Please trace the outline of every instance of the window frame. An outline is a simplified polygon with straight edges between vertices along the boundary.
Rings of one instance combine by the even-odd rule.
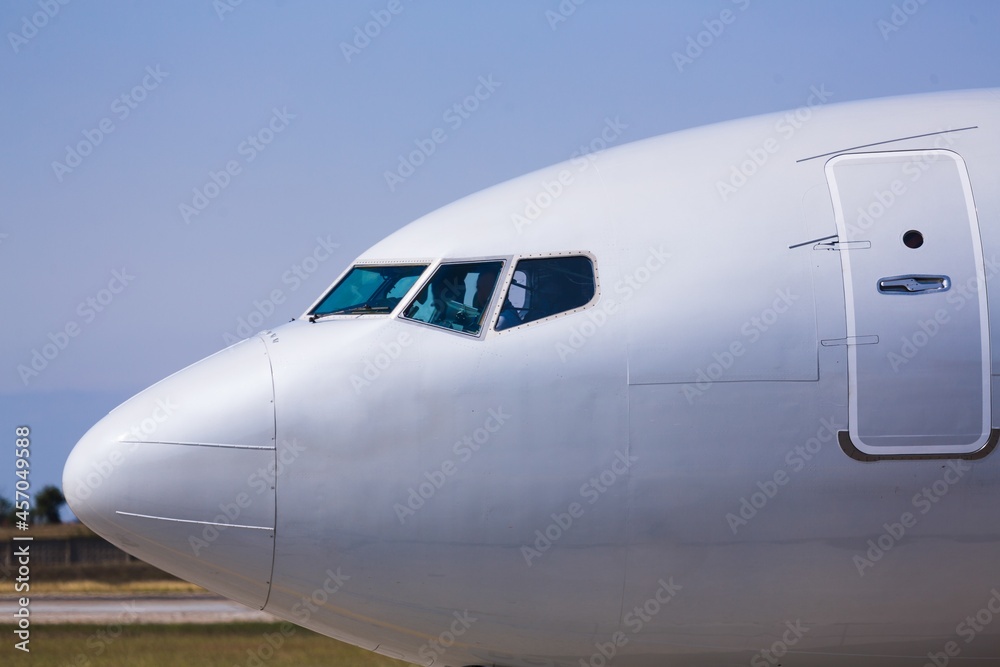
[[[436,260],[407,259],[403,260],[384,259],[372,260],[357,260],[348,265],[337,277],[303,313],[301,319],[309,320],[315,322],[322,320],[368,318],[378,317],[394,317],[402,307],[406,305],[426,278],[428,271],[436,266]],[[397,267],[424,266],[414,282],[391,311],[378,313],[334,313],[322,314],[313,318],[312,314],[354,268],[375,267]]]
[[[588,251],[573,251],[523,254],[513,256],[502,287],[502,297],[495,296],[494,310],[489,329],[492,335],[504,335],[514,331],[521,331],[527,328],[575,314],[594,307],[601,297],[601,288],[600,273],[596,256]],[[549,259],[562,257],[585,257],[589,259],[593,270],[594,282],[594,293],[590,300],[578,307],[535,320],[517,325],[501,330],[495,329],[504,298],[508,295],[510,286],[517,270],[517,265],[522,260]]]
[[[447,333],[459,336],[466,340],[482,340],[493,328],[494,322],[498,314],[500,288],[506,285],[509,278],[508,274],[513,261],[511,256],[501,256],[493,255],[467,258],[453,258],[439,259],[430,265],[420,281],[415,286],[415,291],[406,295],[404,308],[394,315],[399,321],[430,328],[435,331]],[[441,267],[451,265],[483,263],[487,262],[501,262],[501,267],[490,300],[483,312],[483,322],[479,332],[475,334],[468,332],[462,331],[403,316],[405,312],[415,300],[417,296],[438,272]]]

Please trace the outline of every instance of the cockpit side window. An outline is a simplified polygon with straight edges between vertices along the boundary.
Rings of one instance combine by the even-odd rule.
[[[312,319],[327,315],[387,314],[391,312],[428,266],[423,265],[359,265],[352,268],[333,288],[309,314]]]
[[[485,317],[499,277],[504,265],[503,261],[492,261],[442,264],[405,310],[402,317],[468,334],[478,335],[482,329]]]
[[[510,286],[504,300],[496,326],[499,331],[582,307],[592,300],[596,292],[594,269],[591,259],[583,255],[519,260],[515,266]]]

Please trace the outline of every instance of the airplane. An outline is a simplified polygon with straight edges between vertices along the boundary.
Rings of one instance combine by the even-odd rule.
[[[1000,237],[1000,88],[826,104],[815,100],[797,109],[672,133],[584,155],[473,194],[404,226],[356,258],[300,318],[241,341],[164,379],[117,407],[82,437],[65,464],[63,490],[76,517],[119,548],[172,574],[297,625],[412,664],[454,667],[886,666],[1000,665],[1000,519],[991,503],[1000,501],[1000,409],[995,413],[1000,360],[997,290]]]

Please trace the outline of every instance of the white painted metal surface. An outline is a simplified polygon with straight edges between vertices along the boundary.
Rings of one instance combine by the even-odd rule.
[[[977,90],[812,108],[794,127],[779,113],[649,139],[529,174],[456,202],[399,230],[360,257],[366,265],[429,264],[421,278],[393,307],[373,302],[355,311],[299,320],[260,335],[157,384],[108,416],[80,441],[65,468],[65,491],[77,516],[124,549],[195,582],[328,635],[424,665],[574,666],[764,665],[894,667],[948,654],[950,664],[983,665],[1000,660],[1000,625],[963,626],[967,618],[996,608],[1000,463],[984,439],[996,411],[983,367],[996,351],[997,308],[987,309],[1000,243],[1000,95]],[[583,252],[595,262],[597,294],[587,306],[501,332],[494,329],[519,258]],[[442,263],[503,261],[479,336],[401,316]],[[896,232],[877,224],[864,239],[848,234],[843,213],[864,202],[868,164],[877,171],[902,150],[941,157],[924,176],[949,192],[912,188],[893,210],[892,225],[923,227],[925,247],[907,255]],[[921,377],[885,375],[885,362],[906,326],[944,308],[951,320],[911,361]],[[207,548],[195,554],[191,542],[205,527],[132,516],[136,513],[209,523],[253,489],[250,474],[264,457],[272,461],[275,482],[236,515]],[[93,489],[86,484],[96,464],[127,446],[125,434],[167,395],[186,400],[161,426]],[[906,276],[940,276],[953,282],[943,294],[879,294],[877,278],[901,279],[885,289],[907,289]],[[542,212],[525,208],[545,191],[553,197]],[[929,452],[973,459],[912,456]]]
[[[851,436],[856,446],[867,454],[971,453],[980,450],[990,437],[990,367],[986,280],[977,214],[965,162],[956,152],[941,150],[846,154],[831,159],[826,166],[841,240],[849,244],[842,252],[849,336],[879,339],[877,344],[849,345],[849,372]],[[952,290],[956,285],[965,290],[975,287],[975,298],[966,305],[963,294]]]

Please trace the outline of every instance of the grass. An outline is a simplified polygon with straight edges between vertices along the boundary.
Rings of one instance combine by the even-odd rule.
[[[34,594],[67,595],[111,595],[115,594],[132,595],[186,595],[208,593],[201,586],[178,580],[160,580],[113,582],[90,580],[81,580],[77,581],[50,581],[32,582],[30,591]],[[6,586],[0,586],[0,594],[14,594],[13,582],[5,582]]]
[[[410,667],[406,664],[337,641],[290,624],[235,623],[208,625],[37,625],[31,628],[30,654],[23,654],[6,645],[3,650],[4,655],[14,654],[12,659],[4,658],[4,665],[30,664],[34,667],[62,667],[66,665],[87,665],[91,667],[188,667],[283,666],[310,667]],[[13,645],[12,625],[0,625],[0,635]]]
[[[65,594],[69,595],[106,594],[191,594],[206,593],[205,589],[172,576],[146,563],[135,561],[129,563],[73,565],[69,566],[38,566],[32,568],[31,593],[36,594]],[[11,572],[0,572],[0,595],[14,595],[14,578]]]
[[[14,650],[13,645],[17,640],[9,623],[0,625],[0,635],[7,638],[0,652],[0,664],[39,667],[191,667],[281,667],[285,666],[308,667],[408,667],[407,663],[399,662],[286,623],[167,624],[98,625],[74,624],[40,624],[31,627],[30,654]],[[88,595],[111,594],[133,595],[150,594],[194,595],[206,592],[201,587],[182,581],[138,560],[125,563],[36,566],[32,568],[31,594]],[[54,526],[33,526],[30,533],[37,540],[92,536],[92,532],[80,523]],[[0,567],[0,595],[14,594],[12,571]],[[0,528],[0,544],[20,532],[10,528]]]

